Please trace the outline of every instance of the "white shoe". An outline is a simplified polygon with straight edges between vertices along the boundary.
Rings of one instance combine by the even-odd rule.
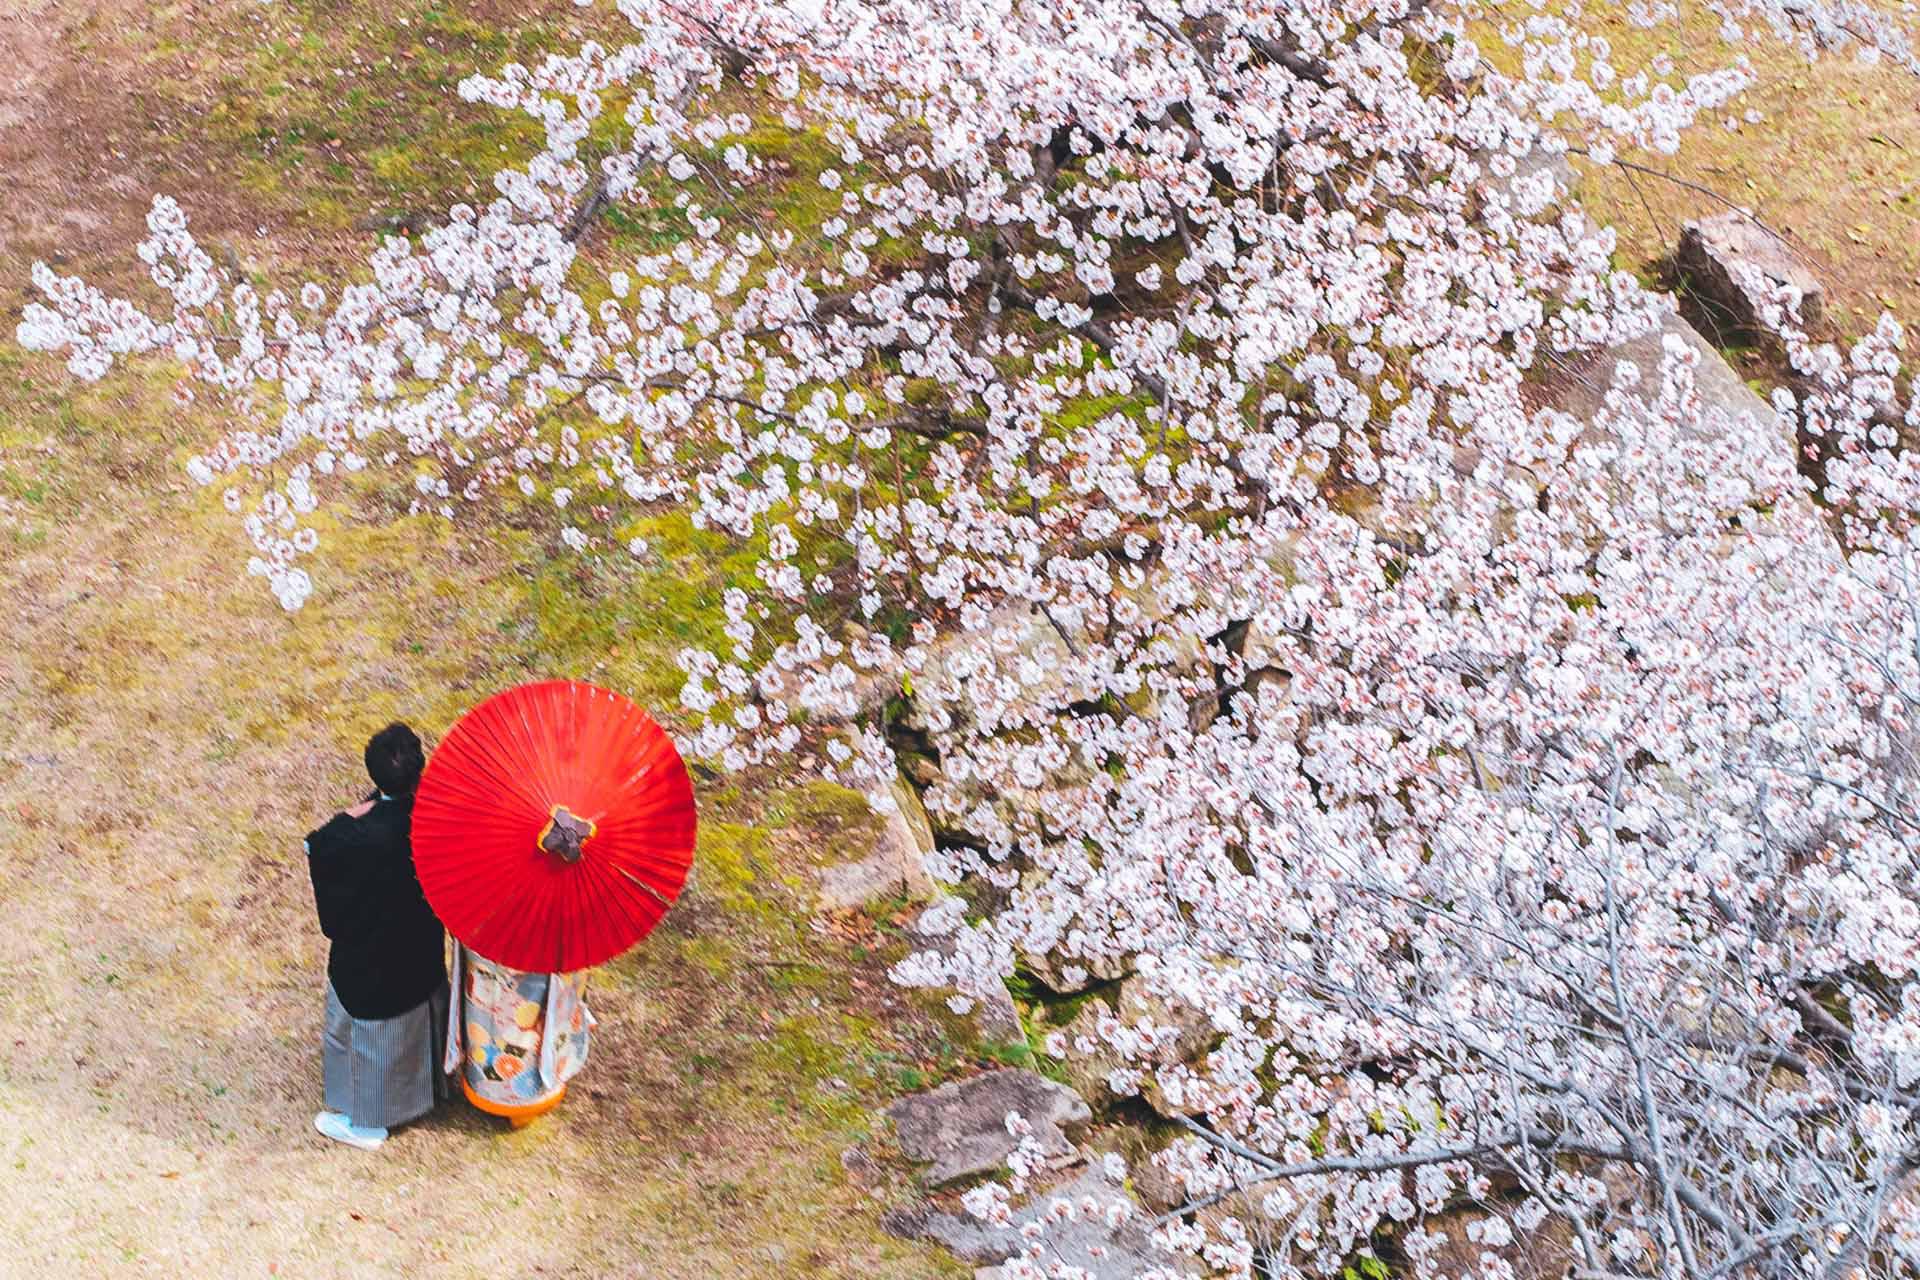
[[[344,1113],[323,1111],[315,1116],[314,1125],[316,1130],[325,1137],[368,1151],[377,1149],[385,1142],[388,1130],[380,1127],[355,1127]]]

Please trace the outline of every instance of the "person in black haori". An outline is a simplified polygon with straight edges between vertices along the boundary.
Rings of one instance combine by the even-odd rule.
[[[324,1108],[315,1118],[315,1129],[329,1138],[371,1151],[385,1140],[389,1128],[428,1113],[447,1088],[440,1066],[449,995],[443,927],[428,906],[415,873],[409,835],[414,792],[425,764],[420,740],[408,726],[396,722],[376,733],[366,746],[365,764],[377,791],[367,800],[335,816],[308,836],[306,846],[320,927],[330,942],[326,1007],[322,1037]]]

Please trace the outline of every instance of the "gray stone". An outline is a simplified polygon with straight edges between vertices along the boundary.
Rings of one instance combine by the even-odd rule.
[[[1092,774],[1080,761],[1070,760],[1048,776],[1043,786],[1036,788],[991,788],[976,777],[958,782],[944,772],[926,788],[923,797],[935,837],[942,842],[987,847],[999,840],[1011,840],[1025,818],[1027,831],[1053,794],[1086,786]]]
[[[899,1237],[939,1242],[964,1262],[989,1264],[975,1273],[977,1279],[1005,1274],[997,1265],[1018,1255],[1023,1247],[1019,1227],[1043,1216],[1054,1199],[1078,1200],[1089,1195],[1102,1204],[1131,1198],[1089,1166],[1065,1183],[1033,1195],[1013,1213],[1013,1225],[995,1228],[968,1217],[927,1206],[888,1214],[882,1226]],[[1083,1269],[1094,1280],[1129,1280],[1159,1266],[1190,1274],[1191,1270],[1153,1247],[1149,1238],[1150,1227],[1135,1205],[1135,1215],[1116,1230],[1108,1227],[1103,1215],[1083,1216],[1051,1226],[1046,1233],[1045,1260]]]
[[[911,1207],[891,1210],[880,1218],[882,1229],[899,1239],[925,1241],[941,1245],[962,1262],[985,1264],[1004,1262],[1018,1251],[1017,1235],[1002,1228],[993,1227],[969,1214],[948,1212],[927,1204],[919,1204]]]
[[[1772,286],[1787,285],[1801,292],[1801,316],[1807,328],[1817,323],[1823,314],[1824,293],[1820,282],[1784,241],[1740,211],[1730,210],[1684,226],[1676,259],[1690,290],[1725,314],[1741,329],[1749,333],[1762,333],[1761,309]]]
[[[900,764],[903,771],[915,785],[922,787],[932,786],[944,780],[944,776],[935,762],[927,756],[915,753],[900,755]]]
[[[1091,696],[1092,688],[1073,682],[1074,651],[1067,638],[1077,647],[1087,639],[1078,620],[1016,602],[1003,606],[989,615],[981,628],[946,633],[927,647],[918,670],[910,674],[914,694],[902,722],[910,729],[924,731],[932,728],[922,708],[927,696],[937,693],[947,703],[957,715],[967,715],[963,684],[976,679],[1020,679],[1025,685],[1024,703],[1062,705]]]
[[[1710,408],[1719,408],[1734,417],[1750,413],[1756,426],[1788,443],[1788,433],[1770,405],[1741,378],[1697,331],[1669,310],[1658,327],[1628,342],[1563,363],[1532,386],[1530,396],[1536,407],[1552,408],[1590,424],[1599,412],[1612,383],[1617,362],[1626,361],[1640,369],[1641,383],[1634,394],[1647,395],[1657,386],[1666,337],[1677,337],[1699,356],[1694,378],[1700,395]],[[1705,438],[1715,438],[1729,427],[1704,415],[1697,430]]]
[[[1143,981],[1136,977],[1121,983],[1119,999],[1110,1014],[1124,1026],[1135,1029],[1145,1023],[1156,1028],[1169,1028],[1174,1032],[1157,1050],[1130,1063],[1142,1072],[1140,1095],[1154,1111],[1166,1117],[1199,1115],[1204,1109],[1195,1101],[1184,1097],[1178,1105],[1171,1101],[1157,1076],[1159,1072],[1185,1064],[1204,1076],[1204,1056],[1220,1037],[1208,1020],[1192,1009],[1167,1003],[1149,991]],[[1097,1001],[1090,1001],[1066,1030],[1070,1042],[1083,1036],[1101,1043],[1093,1052],[1084,1055],[1070,1049],[1067,1061],[1068,1077],[1085,1097],[1097,1100],[1110,1094],[1106,1079],[1121,1062],[1120,1053],[1100,1039],[1099,1024],[1110,1011]]]
[[[969,1012],[984,1039],[1002,1045],[1026,1043],[1026,1032],[1017,1007],[1004,985],[990,988],[985,994],[970,992],[963,993],[974,1003]],[[957,939],[950,933],[928,933],[921,930],[921,921],[935,908],[929,907],[914,922],[914,934],[925,941],[927,949],[951,957],[957,948]]]
[[[1118,1055],[1100,1036],[1099,1027],[1103,1018],[1112,1012],[1103,1002],[1095,998],[1081,1006],[1076,1015],[1063,1029],[1068,1044],[1063,1073],[1083,1097],[1103,1106],[1111,1095],[1106,1080],[1119,1063]],[[1094,1041],[1095,1047],[1089,1051],[1081,1051],[1079,1040]]]
[[[755,682],[755,695],[761,702],[783,706],[789,716],[817,726],[877,720],[891,700],[901,696],[903,669],[896,654],[851,620],[842,627],[841,639],[846,646],[825,669],[804,674],[763,671]]]
[[[1791,454],[1797,447],[1790,428],[1697,331],[1670,310],[1654,330],[1615,347],[1560,364],[1550,375],[1542,375],[1525,390],[1532,409],[1555,409],[1586,424],[1581,438],[1584,443],[1610,444],[1608,432],[1595,422],[1620,362],[1632,363],[1641,372],[1641,384],[1629,394],[1644,397],[1654,393],[1666,340],[1675,337],[1696,356],[1694,383],[1705,410],[1693,420],[1692,431],[1699,439],[1713,441],[1735,432],[1762,432]],[[1752,512],[1743,519],[1748,526],[1790,539],[1837,564],[1839,548],[1811,500],[1802,498],[1767,513]],[[1609,480],[1624,490],[1642,481],[1615,469]]]
[[[1189,702],[1187,709],[1187,723],[1189,732],[1197,735],[1202,733],[1221,716],[1226,705],[1220,692],[1216,691],[1200,695]]]
[[[897,776],[891,790],[896,810],[884,816],[881,832],[866,855],[857,861],[829,867],[820,872],[818,903],[821,910],[841,910],[861,907],[876,900],[903,893],[912,898],[924,899],[935,893],[935,887],[924,866],[924,858],[935,849],[931,826],[916,791]]]
[[[1174,1033],[1165,1043],[1159,1055],[1161,1061],[1196,1062],[1220,1039],[1220,1035],[1209,1018],[1189,1005],[1167,1001],[1151,990],[1143,979],[1135,978],[1123,984],[1118,1011],[1122,1020],[1132,1024],[1149,1021],[1156,1026],[1171,1029]],[[1224,970],[1233,967],[1225,961],[1216,966]]]
[[[912,881],[904,874],[900,860],[887,853],[877,853],[858,862],[837,865],[821,870],[818,905],[821,910],[844,910],[861,908],[874,901],[912,891]]]
[[[1796,449],[1792,431],[1761,396],[1749,387],[1705,339],[1671,310],[1653,331],[1604,351],[1567,362],[1528,388],[1531,407],[1556,409],[1586,424],[1581,436],[1582,443],[1611,444],[1607,430],[1596,421],[1619,362],[1631,363],[1641,371],[1641,385],[1628,394],[1644,397],[1655,393],[1666,340],[1675,338],[1695,355],[1694,384],[1705,411],[1692,420],[1691,430],[1700,440],[1715,441],[1737,432],[1761,432],[1790,453]],[[1749,512],[1742,519],[1748,527],[1791,540],[1837,565],[1840,549],[1811,501],[1803,498],[1777,506],[1771,513]],[[1643,480],[1615,469],[1607,478],[1624,493]]]
[[[1576,176],[1566,151],[1550,151],[1543,146],[1536,145],[1517,159],[1514,172],[1505,178],[1490,170],[1491,155],[1483,153],[1475,157],[1485,170],[1479,184],[1483,198],[1489,201],[1497,199],[1507,204],[1524,217],[1534,217],[1561,204],[1574,188]],[[1535,185],[1533,180],[1544,176],[1552,181],[1550,191]],[[1535,203],[1543,194],[1546,198],[1545,203]]]
[[[1002,1046],[1026,1044],[1026,1031],[1017,1006],[1003,985],[982,995],[969,992],[963,994],[973,1003],[967,1014],[972,1018],[984,1042]]]
[[[1132,972],[1131,966],[1124,958],[1107,955],[1084,956],[1068,954],[1058,947],[1044,954],[1026,953],[1022,958],[1023,962],[1041,984],[1056,994],[1065,996],[1079,994],[1094,986],[1124,978]]]
[[[975,1001],[971,1012],[984,1039],[1002,1045],[1025,1044],[1026,1033],[1017,1007],[1009,993],[1002,987],[983,996],[969,996]]]
[[[1015,819],[1014,801],[1006,795],[990,792],[976,781],[958,784],[943,776],[927,787],[924,793],[927,812],[937,841],[950,844],[989,847],[997,837],[1005,838],[1011,833]]]
[[[1008,1113],[1017,1112],[1032,1126],[1033,1136],[1048,1156],[1065,1157],[1075,1149],[1068,1133],[1082,1128],[1092,1119],[1089,1107],[1077,1093],[1025,1069],[1002,1069],[901,1098],[886,1109],[898,1132],[902,1151],[915,1161],[931,1164],[927,1180],[937,1186],[1001,1169],[1017,1143],[1004,1124]]]
[[[1189,1202],[1189,1198],[1183,1185],[1175,1175],[1169,1172],[1151,1154],[1131,1161],[1129,1175],[1132,1188],[1146,1209],[1153,1214],[1165,1214]]]

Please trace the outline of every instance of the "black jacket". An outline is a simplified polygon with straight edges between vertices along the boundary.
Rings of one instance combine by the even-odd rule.
[[[374,1020],[394,1017],[419,1006],[446,980],[444,930],[426,901],[415,874],[410,843],[411,796],[378,801],[359,819],[340,813],[308,836],[309,864],[321,929],[331,943],[327,974],[346,1011],[355,1018]]]

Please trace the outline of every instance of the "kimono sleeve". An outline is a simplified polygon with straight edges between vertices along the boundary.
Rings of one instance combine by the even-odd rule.
[[[322,932],[329,940],[337,938],[346,928],[351,917],[356,888],[348,867],[342,864],[346,851],[341,826],[347,819],[337,816],[307,836],[308,858],[317,914]]]
[[[461,1069],[467,1055],[464,1009],[465,999],[464,946],[456,941],[453,947],[453,957],[450,975],[450,995],[448,1003],[448,1025],[446,1031],[446,1049],[442,1066],[445,1074],[452,1075]]]

